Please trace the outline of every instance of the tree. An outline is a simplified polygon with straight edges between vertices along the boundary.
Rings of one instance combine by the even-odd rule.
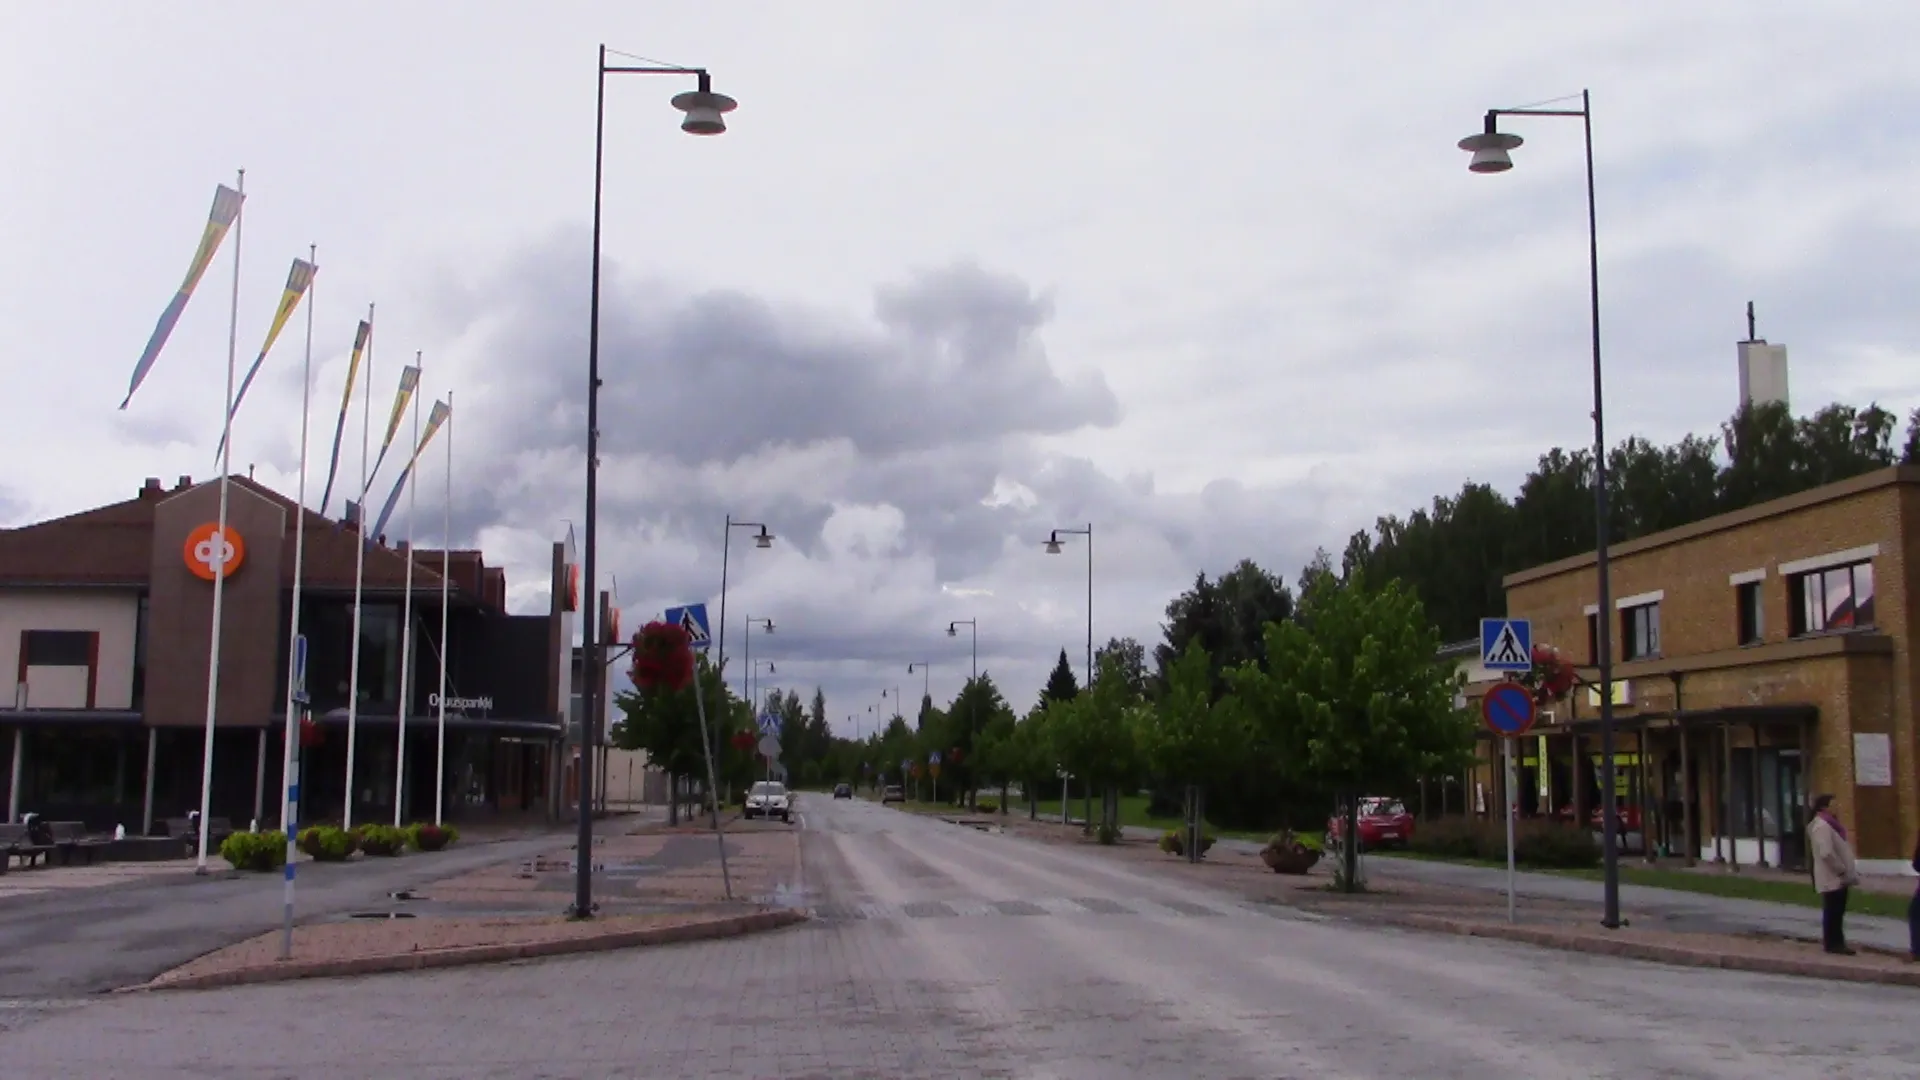
[[[1147,668],[1145,648],[1141,643],[1130,637],[1112,638],[1094,653],[1095,671],[1102,669],[1110,657],[1114,658],[1128,688],[1137,698],[1145,699],[1150,692],[1151,676]]]
[[[1134,778],[1137,766],[1134,741],[1136,713],[1144,707],[1128,688],[1122,658],[1110,654],[1106,666],[1098,669],[1089,691],[1068,702],[1056,702],[1047,709],[1048,740],[1061,762],[1087,785],[1088,796],[1097,787],[1105,793],[1103,823],[1117,828],[1117,786]]]
[[[1056,665],[1042,691],[1041,701],[1043,705],[1052,702],[1072,701],[1078,694],[1079,690],[1078,684],[1064,648],[1062,648]]]
[[[1273,750],[1285,756],[1285,767],[1295,776],[1340,793],[1347,809],[1345,836],[1356,836],[1358,799],[1366,794],[1404,791],[1421,778],[1459,766],[1471,752],[1473,723],[1453,702],[1461,679],[1453,665],[1437,657],[1441,639],[1416,595],[1399,581],[1374,586],[1363,573],[1343,583],[1316,582],[1303,608],[1312,629],[1292,621],[1270,624],[1266,637],[1267,669],[1260,672],[1244,665],[1235,677],[1236,695]],[[1356,859],[1350,843],[1343,882],[1355,888]]]
[[[1262,630],[1268,622],[1292,616],[1293,598],[1285,583],[1250,560],[1243,560],[1213,583],[1202,573],[1197,576],[1193,587],[1167,604],[1162,643],[1155,648],[1156,686],[1164,688],[1171,663],[1191,644],[1197,643],[1213,657],[1216,695],[1225,692],[1218,673],[1241,662],[1262,659]]]
[[[1172,664],[1167,671],[1167,687],[1156,702],[1138,712],[1135,737],[1141,763],[1165,782],[1175,782],[1203,789],[1225,779],[1245,757],[1246,741],[1238,707],[1230,698],[1216,703],[1213,694],[1213,670],[1211,658],[1204,648],[1193,642]]]
[[[645,751],[649,761],[669,774],[670,780],[688,776],[705,778],[705,757],[701,741],[701,722],[692,682],[677,690],[659,688],[627,690],[614,699],[622,718],[610,728],[609,738],[618,748]],[[705,697],[718,755],[731,753],[727,740],[735,729],[737,714],[719,669],[703,653],[696,658],[696,674]],[[678,800],[670,800],[670,818],[678,822]]]
[[[929,749],[938,750],[944,757],[941,779],[955,792],[976,793],[983,780],[980,740],[985,729],[1004,717],[1009,728],[1012,723],[1012,713],[988,672],[968,680],[944,713],[934,711],[940,721],[929,725]],[[961,751],[957,763],[953,758],[952,750]]]

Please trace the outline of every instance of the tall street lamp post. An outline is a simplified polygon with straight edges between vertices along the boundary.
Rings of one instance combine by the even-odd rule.
[[[947,630],[949,637],[957,637],[957,626],[966,624],[970,627],[972,643],[972,656],[970,686],[978,680],[977,651],[977,619],[951,621]],[[969,696],[968,730],[972,739],[978,737],[975,697]]]
[[[923,709],[926,703],[930,703],[930,674],[931,666],[929,661],[916,661],[909,664],[907,671],[909,675],[917,672],[923,674]]]
[[[1589,90],[1582,90],[1579,109],[1518,108],[1489,110],[1485,115],[1483,131],[1461,140],[1458,147],[1473,154],[1470,170],[1476,173],[1500,173],[1513,168],[1509,152],[1523,144],[1522,137],[1497,131],[1498,116],[1542,116],[1580,118],[1584,129],[1588,221],[1592,388],[1592,413],[1594,448],[1594,496],[1596,511],[1596,567],[1599,617],[1596,641],[1598,680],[1600,685],[1601,781],[1603,820],[1604,902],[1603,926],[1619,927],[1618,811],[1615,784],[1615,723],[1612,688],[1612,652],[1610,646],[1612,611],[1609,551],[1609,512],[1606,451],[1603,416],[1602,363],[1593,147]]]
[[[772,618],[756,618],[749,615],[746,620],[744,657],[746,661],[743,665],[743,697],[753,709],[756,718],[759,713],[759,704],[754,698],[754,689],[752,680],[753,672],[751,657],[751,629],[758,624],[764,626],[765,632],[770,634],[775,631]]]
[[[1084,529],[1053,529],[1044,549],[1049,554],[1061,554],[1062,548],[1061,535],[1084,535],[1087,539],[1088,568],[1087,593],[1086,683],[1089,688],[1094,678],[1093,662],[1093,546],[1092,542],[1093,528],[1090,522]]]
[[[752,693],[758,695],[761,689],[758,682],[759,673],[763,670],[768,674],[777,674],[774,661],[754,661],[753,670],[754,679]],[[757,708],[757,696],[754,700]]]
[[[584,562],[585,596],[595,595],[597,552],[598,401],[601,384],[598,353],[599,341],[605,97],[607,76],[615,74],[695,76],[698,89],[676,95],[670,103],[684,114],[681,130],[694,135],[719,135],[726,130],[724,115],[738,106],[732,98],[712,91],[706,69],[665,66],[608,65],[605,44],[599,47],[597,74],[591,286],[588,371]],[[579,789],[579,820],[576,856],[576,894],[572,915],[578,919],[591,918],[592,749],[583,737]],[[596,673],[603,666],[592,604],[583,612],[583,669]],[[587,678],[583,696],[583,716],[595,717],[599,698],[598,679]]]
[[[723,571],[720,604],[717,650],[717,663],[720,667],[724,678],[725,645],[727,628],[726,609],[728,590],[728,571],[730,563],[730,536],[735,529],[758,529],[754,539],[756,548],[764,550],[771,548],[774,538],[765,524],[757,522],[734,521],[728,513],[723,534]]]

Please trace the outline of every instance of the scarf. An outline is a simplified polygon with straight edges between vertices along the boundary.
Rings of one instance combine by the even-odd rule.
[[[1829,825],[1842,840],[1848,840],[1848,832],[1837,818],[1829,811],[1823,810],[1816,815],[1821,819],[1825,820]]]

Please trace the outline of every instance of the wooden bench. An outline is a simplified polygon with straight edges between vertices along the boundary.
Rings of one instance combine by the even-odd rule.
[[[55,845],[34,842],[29,833],[28,825],[20,824],[0,824],[0,870],[3,874],[14,858],[20,858],[24,865],[30,868],[36,865],[48,865],[48,857],[55,849]]]
[[[110,839],[90,837],[83,822],[49,822],[48,827],[51,832],[53,844],[59,853],[62,865],[71,865],[76,855],[80,856],[85,864],[92,865],[95,850],[110,843]]]
[[[191,853],[198,851],[198,828],[186,817],[163,819],[162,826],[164,835],[181,838]],[[210,853],[217,852],[224,839],[233,834],[235,830],[229,821],[222,817],[208,817],[208,844]]]

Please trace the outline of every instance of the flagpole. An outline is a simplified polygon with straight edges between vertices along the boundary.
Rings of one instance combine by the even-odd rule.
[[[295,757],[299,726],[296,696],[300,676],[299,655],[301,603],[303,586],[305,501],[309,440],[312,352],[317,281],[309,280],[308,311],[303,372],[302,416],[299,475],[297,483],[296,545],[290,619],[288,677],[285,730],[283,737],[283,802],[281,820],[287,846],[284,874],[282,960],[290,956],[295,880],[298,780]],[[313,278],[317,278],[317,245],[310,245],[309,264],[314,267]]]
[[[225,397],[223,403],[223,446],[220,466],[218,518],[209,561],[214,565],[205,726],[198,831],[196,874],[207,874],[210,805],[223,607],[223,584],[230,564],[228,530],[229,482],[233,388],[237,358],[237,328],[244,205],[244,169],[239,169],[236,190],[243,200],[234,220],[234,252]]]
[[[412,584],[415,559],[414,551],[417,487],[414,476],[415,460],[410,460],[403,477],[408,486],[409,499],[405,580],[403,602],[401,665],[397,719],[395,788],[394,795],[394,827],[401,827],[403,822],[405,765],[405,727],[410,711],[410,676],[412,672]],[[417,390],[413,395],[413,442],[417,449],[419,442],[419,405],[421,396]],[[417,350],[415,366],[417,372],[423,371],[421,353]]]
[[[361,491],[355,514],[356,554],[350,668],[345,782],[342,817],[342,828],[351,830],[355,780],[354,773],[360,677],[363,585],[365,553],[367,547],[365,502],[368,484],[367,467],[371,418],[370,410],[374,364],[374,345],[371,333],[367,340],[366,359],[367,370],[363,400],[363,430],[361,464]],[[374,316],[374,305],[370,302],[367,322],[372,324]]]
[[[437,701],[435,795],[435,826],[443,824],[446,702],[447,686],[447,658],[450,645],[448,632],[451,537],[452,449],[453,431],[452,394],[449,390],[447,397],[448,402],[445,481],[443,508],[443,561],[441,597],[441,624],[439,654],[439,691]]]

